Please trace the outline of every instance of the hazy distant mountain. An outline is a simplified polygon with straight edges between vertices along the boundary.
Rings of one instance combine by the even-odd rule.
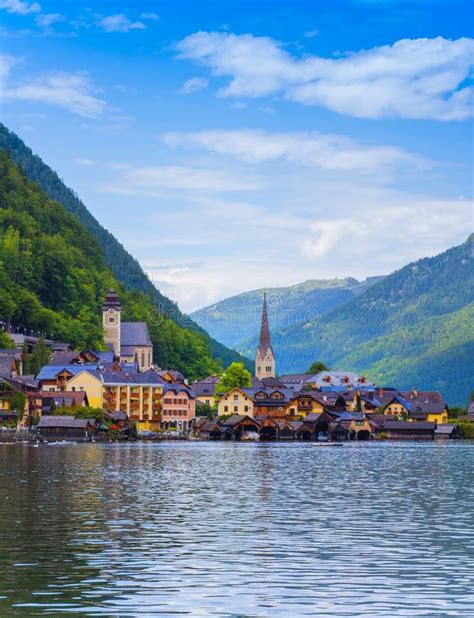
[[[469,394],[474,388],[474,277],[473,262],[474,234],[464,243],[432,258],[425,258],[410,264],[386,277],[356,298],[317,318],[273,333],[273,344],[279,372],[303,371],[315,360],[319,360],[331,367],[363,372],[378,383],[406,388],[438,389],[444,393],[450,403],[465,404]],[[256,340],[240,347],[240,351],[252,355]]]
[[[272,331],[280,330],[287,327],[304,323],[337,307],[353,299],[383,277],[373,277],[361,282],[353,278],[348,278],[324,280],[310,280],[288,287],[270,288],[266,289],[268,295],[269,317]],[[213,337],[227,346],[238,349],[259,333],[264,289],[258,289],[234,296],[192,313],[190,317]]]

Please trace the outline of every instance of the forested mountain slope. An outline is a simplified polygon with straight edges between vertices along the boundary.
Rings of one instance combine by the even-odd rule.
[[[150,297],[139,291],[125,291],[107,265],[98,242],[76,217],[66,212],[62,205],[51,200],[37,185],[26,179],[22,172],[11,160],[5,151],[0,151],[0,319],[30,329],[41,331],[58,339],[67,341],[77,348],[100,348],[104,346],[101,318],[101,306],[106,293],[113,286],[118,291],[124,308],[124,320],[147,321],[154,346],[155,361],[162,367],[177,368],[191,378],[203,377],[217,370],[216,362],[212,359],[207,338],[179,326],[157,309]]]
[[[351,300],[382,278],[372,277],[363,282],[349,277],[326,280],[309,280],[290,287],[267,288],[269,316],[273,330],[278,330],[297,324],[302,324],[315,317],[325,313]],[[264,289],[258,289],[234,296],[192,313],[191,317],[213,337],[224,344],[237,349],[249,339],[257,336],[260,328],[263,295]]]
[[[320,317],[300,325],[275,333],[273,337],[280,372],[303,370],[314,360],[318,359],[334,369],[356,370],[365,373],[379,383],[407,388],[415,385],[422,389],[440,389],[451,403],[465,403],[474,386],[474,296],[473,255],[474,234],[463,243],[432,258],[425,258],[410,264],[388,276],[355,299]],[[255,342],[251,342],[244,350],[251,354]]]
[[[92,215],[76,194],[66,186],[56,173],[42,161],[40,157],[34,154],[16,134],[8,130],[4,125],[0,123],[0,149],[6,150],[11,158],[23,171],[27,178],[38,184],[41,189],[53,200],[57,201],[70,213],[76,215],[80,222],[96,239],[99,243],[108,266],[127,290],[138,290],[146,294],[153,302],[157,308],[179,325],[199,334],[207,339],[213,357],[220,360],[224,366],[234,361],[243,361],[249,364],[247,359],[242,359],[238,353],[228,349],[220,343],[212,339],[205,331],[186,316],[182,314],[175,303],[159,292],[142,269],[140,265],[125,249],[110,232],[105,229]]]

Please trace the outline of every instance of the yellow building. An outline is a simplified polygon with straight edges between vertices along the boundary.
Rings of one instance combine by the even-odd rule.
[[[102,398],[103,382],[101,374],[97,371],[91,372],[85,369],[74,376],[69,378],[65,384],[65,390],[70,391],[86,392],[88,400],[90,406],[96,408],[102,408]]]
[[[300,392],[291,400],[286,409],[286,414],[289,416],[294,416],[302,418],[306,417],[309,413],[319,413],[325,410],[324,402],[317,398],[311,393]]]
[[[439,424],[444,424],[448,423],[448,409],[444,401],[439,393],[435,392],[420,393],[415,391],[416,394],[409,393],[407,399],[399,396],[393,398],[388,404],[384,412],[387,415],[392,415],[406,419],[411,422],[422,421],[431,422],[435,422]]]
[[[108,412],[120,411],[126,413],[130,421],[136,423],[139,431],[157,431],[160,427],[162,406],[163,384],[158,378],[150,382],[149,375],[146,379],[142,374],[128,374],[124,372],[118,372],[102,373],[98,371],[91,372],[84,370],[66,382],[66,390],[87,392],[89,403],[92,407],[99,407]]]
[[[234,388],[219,398],[218,405],[218,416],[223,416],[235,414],[251,416],[249,417],[254,418],[254,408],[252,396],[249,393],[242,389]]]

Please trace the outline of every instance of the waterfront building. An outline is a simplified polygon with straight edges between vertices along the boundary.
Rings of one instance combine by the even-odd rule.
[[[169,429],[175,429],[181,431],[185,431],[190,430],[195,419],[195,396],[192,390],[181,385],[176,384],[171,386],[165,386],[162,401],[162,413],[161,428],[166,430]]]
[[[434,422],[440,424],[446,424],[448,421],[448,408],[441,394],[436,391],[425,391],[421,392],[414,388],[412,391],[400,393],[394,396],[388,403],[385,409],[385,414],[405,419],[411,422],[421,421],[430,422]]]
[[[254,403],[251,389],[242,389],[235,387],[220,397],[218,401],[218,416],[239,415],[246,415],[250,417],[254,417]]]
[[[117,359],[126,363],[137,363],[139,372],[148,371],[153,365],[153,347],[146,322],[123,322],[121,316],[123,308],[115,291],[111,289],[105,299],[102,308],[102,318],[105,337],[105,342],[112,348]]]
[[[65,415],[55,415],[51,416],[43,416],[40,420],[37,426],[39,436],[44,439],[61,439],[88,440],[97,433],[97,425],[94,419],[78,419],[73,416]]]
[[[257,379],[271,378],[275,378],[276,374],[276,363],[271,341],[268,317],[266,292],[264,296],[259,344],[257,350],[255,364],[255,375]]]

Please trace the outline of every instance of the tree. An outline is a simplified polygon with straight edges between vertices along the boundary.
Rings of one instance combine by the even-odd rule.
[[[246,369],[243,363],[234,362],[229,365],[220,378],[219,382],[216,385],[215,391],[216,395],[219,395],[229,391],[233,388],[250,388],[252,385],[251,373]]]
[[[6,348],[11,349],[15,347],[13,342],[6,331],[0,330],[0,348]]]
[[[308,370],[307,373],[314,374],[324,371],[329,371],[329,367],[328,367],[323,363],[319,361],[314,361]]]
[[[46,345],[44,340],[41,336],[38,340],[32,354],[31,361],[31,370],[34,375],[38,373],[43,366],[49,363],[51,353],[50,349]]]

